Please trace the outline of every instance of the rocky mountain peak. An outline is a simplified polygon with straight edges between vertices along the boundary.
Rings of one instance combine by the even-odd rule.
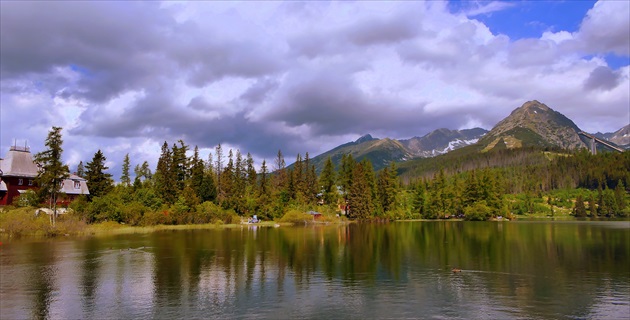
[[[372,137],[371,134],[365,134],[355,141],[355,143],[362,143],[368,141],[377,140],[379,140]]]
[[[578,134],[581,130],[572,121],[562,114],[552,109],[539,101],[533,100],[525,103],[520,107],[514,110],[509,116],[498,123],[482,140],[486,146],[485,150],[493,149],[495,145],[504,145],[509,148],[521,147],[525,145],[552,146],[568,149],[573,149],[580,148],[585,146]]]

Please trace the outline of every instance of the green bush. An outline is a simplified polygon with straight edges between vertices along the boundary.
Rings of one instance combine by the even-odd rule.
[[[478,201],[471,205],[464,208],[464,219],[471,221],[483,221],[487,220],[492,217],[493,211],[490,207],[486,205],[486,202],[482,200],[483,201]]]
[[[152,226],[162,224],[170,224],[172,220],[169,216],[168,210],[160,210],[156,211],[151,211],[145,212],[139,222],[139,225],[144,226]]]
[[[125,223],[132,225],[139,225],[142,218],[147,212],[152,211],[151,209],[145,206],[139,202],[135,201],[121,207],[121,220]]]
[[[38,206],[40,202],[39,195],[35,192],[32,190],[26,190],[26,191],[18,196],[14,201],[18,207],[34,207]]]
[[[298,224],[312,223],[313,221],[313,216],[300,210],[292,209],[291,209],[279,220],[280,222]]]
[[[211,202],[208,201],[201,204],[197,205],[194,212],[194,216],[192,220],[195,223],[217,223],[217,221],[228,224],[236,223],[240,222],[240,218],[233,209],[224,209]]]

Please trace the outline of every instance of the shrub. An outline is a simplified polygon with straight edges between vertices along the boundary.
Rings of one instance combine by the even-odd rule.
[[[122,206],[121,211],[121,217],[122,221],[130,225],[138,225],[145,214],[152,210],[148,208],[141,203],[136,201],[134,201],[126,205]]]
[[[283,217],[279,220],[281,222],[297,224],[312,223],[313,221],[313,216],[300,210],[295,209],[291,209],[285,213]]]
[[[481,200],[476,202],[473,204],[464,208],[464,219],[471,221],[481,221],[488,220],[492,215],[492,208],[488,207],[485,201]]]
[[[17,197],[15,202],[18,207],[35,207],[39,205],[40,201],[38,194],[32,190],[26,190],[25,192],[21,194]]]
[[[215,223],[218,221],[228,224],[236,223],[240,221],[240,218],[233,209],[224,209],[211,202],[208,201],[203,203],[196,206],[194,213],[193,219],[192,219],[194,223]]]
[[[144,226],[152,226],[160,224],[167,224],[171,222],[168,210],[159,210],[157,211],[151,211],[145,212],[139,222],[139,225]]]

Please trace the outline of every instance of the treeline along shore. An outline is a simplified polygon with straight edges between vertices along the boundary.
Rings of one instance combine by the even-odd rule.
[[[224,150],[219,144],[206,160],[200,158],[198,146],[191,149],[182,139],[171,145],[164,141],[156,168],[152,170],[147,161],[138,162],[132,171],[132,162],[128,155],[124,158],[122,174],[117,184],[107,170],[106,157],[100,149],[85,165],[80,161],[75,174],[87,180],[89,193],[61,206],[71,209],[52,226],[50,217],[34,216],[35,208],[52,207],[62,198],[58,184],[71,170],[61,162],[62,150],[61,128],[53,127],[46,140],[47,149],[35,155],[35,160],[41,169],[35,181],[38,188],[22,194],[0,213],[0,228],[4,234],[27,234],[43,230],[44,235],[78,233],[88,225],[106,222],[137,226],[240,223],[255,215],[263,221],[289,222],[384,221],[407,219],[458,219],[471,220],[514,219],[531,217],[578,218],[608,218],[628,216],[628,187],[630,183],[630,152],[590,154],[586,150],[570,151],[557,149],[525,148],[464,154],[460,151],[426,160],[412,168],[398,166],[394,163],[376,173],[368,160],[357,162],[349,155],[344,155],[337,165],[329,158],[319,176],[309,157],[299,154],[289,168],[280,149],[271,165],[263,160],[258,169],[251,155],[244,155],[238,150]]]

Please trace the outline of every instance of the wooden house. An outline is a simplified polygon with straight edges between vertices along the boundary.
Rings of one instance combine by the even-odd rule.
[[[35,182],[38,172],[38,168],[34,161],[29,147],[11,146],[9,151],[4,158],[0,158],[0,206],[11,205],[15,198],[28,190],[37,191],[38,188]],[[71,175],[61,183],[60,195],[58,200],[58,204],[67,204],[82,194],[88,195],[89,192],[86,180],[75,175]]]

